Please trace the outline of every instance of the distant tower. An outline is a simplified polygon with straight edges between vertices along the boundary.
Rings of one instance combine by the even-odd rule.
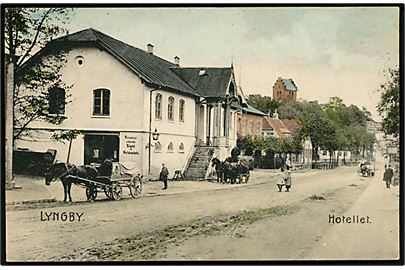
[[[273,87],[273,99],[276,100],[288,101],[292,102],[296,102],[298,89],[296,85],[292,79],[284,79],[280,77],[279,76],[276,82]]]

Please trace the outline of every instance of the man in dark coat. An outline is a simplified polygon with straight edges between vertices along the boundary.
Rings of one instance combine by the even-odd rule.
[[[231,156],[232,162],[236,162],[238,161],[238,157],[241,153],[241,152],[237,146],[235,147],[231,150]]]
[[[384,172],[383,179],[386,183],[386,188],[390,188],[391,181],[394,174],[393,169],[392,171],[391,165],[388,165],[388,166]]]
[[[164,185],[163,189],[161,190],[166,190],[168,186],[167,184],[167,180],[168,178],[169,172],[167,168],[163,162],[162,167],[160,174],[160,180],[163,181]]]

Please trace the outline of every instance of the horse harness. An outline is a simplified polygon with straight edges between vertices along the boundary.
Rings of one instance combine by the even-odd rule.
[[[71,170],[76,168],[76,166],[74,165],[72,165],[73,167],[69,169],[67,164],[65,162],[64,164],[65,166],[67,171],[62,174],[59,176],[53,179],[58,179],[59,177],[59,179],[64,176],[68,174]]]

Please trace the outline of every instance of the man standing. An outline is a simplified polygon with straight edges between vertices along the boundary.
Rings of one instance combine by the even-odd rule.
[[[391,165],[387,165],[389,166],[385,169],[383,177],[383,181],[387,182],[386,183],[386,188],[390,188],[391,181],[394,173],[391,167]]]
[[[164,182],[164,186],[162,190],[166,190],[168,186],[167,185],[167,181],[169,173],[168,169],[167,168],[163,162],[162,167],[160,174],[160,180]]]

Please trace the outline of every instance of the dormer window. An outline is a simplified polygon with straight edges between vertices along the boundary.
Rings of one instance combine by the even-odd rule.
[[[200,70],[199,72],[199,76],[202,76],[206,75],[206,70]]]

